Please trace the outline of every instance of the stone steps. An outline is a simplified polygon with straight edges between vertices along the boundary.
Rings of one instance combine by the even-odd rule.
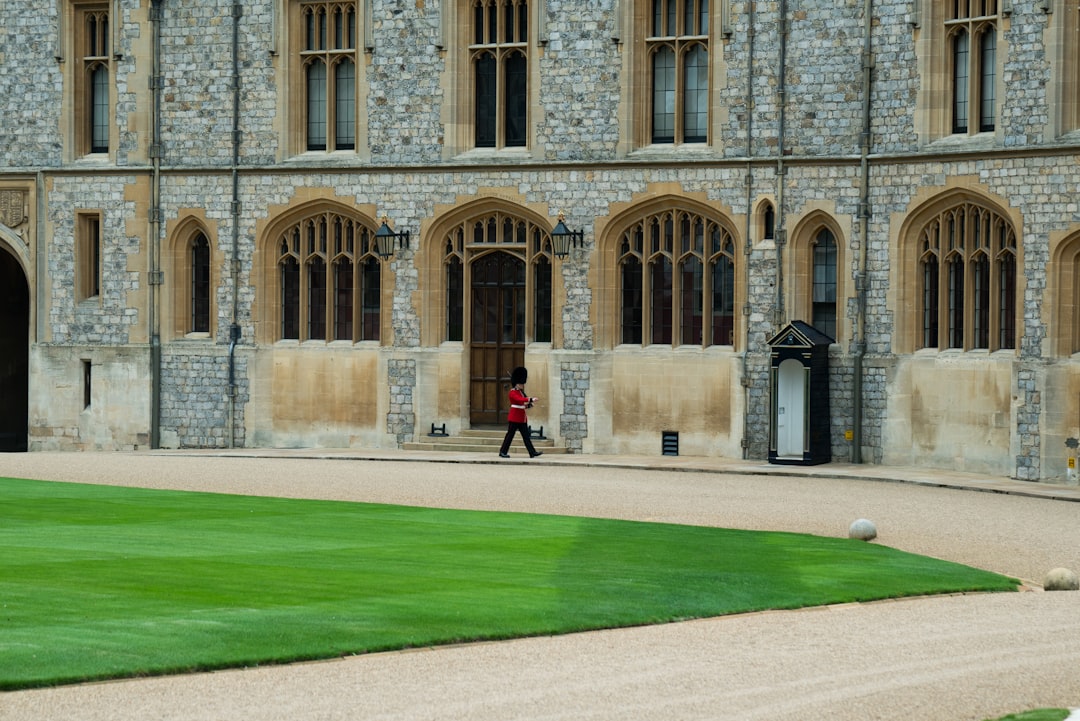
[[[409,442],[402,445],[402,450],[441,451],[464,453],[497,453],[505,435],[505,429],[467,429],[454,436],[421,436],[417,442]],[[533,437],[532,441],[535,448],[546,454],[565,454],[569,452],[565,446],[556,446],[553,438],[541,439]],[[511,456],[527,456],[519,435],[515,437],[509,452]]]

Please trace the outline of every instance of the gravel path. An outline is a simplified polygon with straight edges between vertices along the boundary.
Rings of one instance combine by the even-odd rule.
[[[75,719],[82,721],[190,720],[331,721],[350,719],[423,719],[485,721],[564,719],[901,720],[977,721],[1038,707],[1080,707],[1080,593],[1035,592],[943,597],[736,616],[660,626],[372,655],[324,662],[0,694],[0,721]],[[851,521],[864,516],[878,523],[879,543],[1009,574],[1036,586],[1051,567],[1080,568],[1080,503],[838,478],[805,478],[517,464],[472,464],[208,457],[179,454],[34,454],[0,455],[0,475],[250,494],[585,515],[844,536]]]

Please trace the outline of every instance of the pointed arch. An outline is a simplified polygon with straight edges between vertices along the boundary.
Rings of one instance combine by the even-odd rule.
[[[745,301],[745,288],[736,280],[742,277],[742,243],[729,218],[703,202],[677,195],[664,195],[636,203],[611,219],[598,242],[597,334],[602,348],[625,344],[666,344],[674,346],[736,346],[743,320],[737,310]]]
[[[926,349],[987,350],[1016,350],[1019,345],[1021,302],[1023,297],[1022,244],[1018,229],[1022,226],[1004,204],[969,189],[958,188],[941,193],[919,205],[902,224],[899,237],[901,261],[898,284],[895,343],[898,352]]]
[[[815,210],[797,222],[791,232],[791,252],[787,254],[791,286],[789,313],[792,318],[804,320],[839,343],[846,336],[844,299],[850,294],[846,235],[834,216],[822,210]]]
[[[548,342],[558,344],[561,340],[561,328],[554,321],[562,290],[554,285],[557,279],[550,237],[551,220],[527,207],[499,198],[480,198],[455,207],[439,216],[425,233],[425,239],[418,254],[425,288],[423,312],[422,345],[434,346],[447,341],[467,341],[469,334],[467,291],[471,281],[470,264],[486,253],[499,248],[525,260],[527,277],[526,288],[526,336],[529,342]]]
[[[284,212],[267,225],[261,236],[258,250],[261,298],[256,307],[257,339],[262,342],[288,341],[301,342],[386,342],[391,337],[389,292],[393,285],[386,275],[392,271],[377,256],[373,239],[377,226],[374,220],[346,204],[326,199],[318,199],[298,205]]]
[[[180,220],[169,232],[164,268],[171,310],[165,317],[172,327],[166,330],[165,337],[177,338],[188,337],[215,337],[217,330],[217,289],[220,279],[217,269],[223,267],[223,259],[214,233],[204,218],[189,214]]]
[[[1050,284],[1048,289],[1053,308],[1051,337],[1055,340],[1053,352],[1060,356],[1067,356],[1080,353],[1080,229],[1068,236],[1058,245],[1053,254],[1052,272],[1049,278]]]

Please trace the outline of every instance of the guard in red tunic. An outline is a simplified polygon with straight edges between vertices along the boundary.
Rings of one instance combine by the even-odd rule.
[[[524,444],[531,458],[542,455],[541,451],[536,451],[531,441],[527,420],[526,409],[531,407],[539,399],[527,396],[524,392],[524,385],[527,380],[527,369],[523,367],[516,367],[511,374],[511,382],[512,386],[509,392],[510,408],[508,416],[508,429],[499,454],[503,458],[509,458],[509,449],[516,431],[520,433]]]

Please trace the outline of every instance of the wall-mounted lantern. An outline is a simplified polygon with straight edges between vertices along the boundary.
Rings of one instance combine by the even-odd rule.
[[[553,252],[556,257],[563,259],[568,256],[571,245],[575,247],[583,247],[583,231],[573,231],[567,228],[565,224],[565,216],[561,211],[558,216],[557,224],[551,232],[551,236]]]
[[[387,260],[391,259],[397,249],[405,248],[409,248],[410,235],[409,231],[405,230],[396,233],[392,231],[388,225],[389,219],[384,215],[382,219],[381,225],[375,234],[375,238],[376,252],[382,259]]]

